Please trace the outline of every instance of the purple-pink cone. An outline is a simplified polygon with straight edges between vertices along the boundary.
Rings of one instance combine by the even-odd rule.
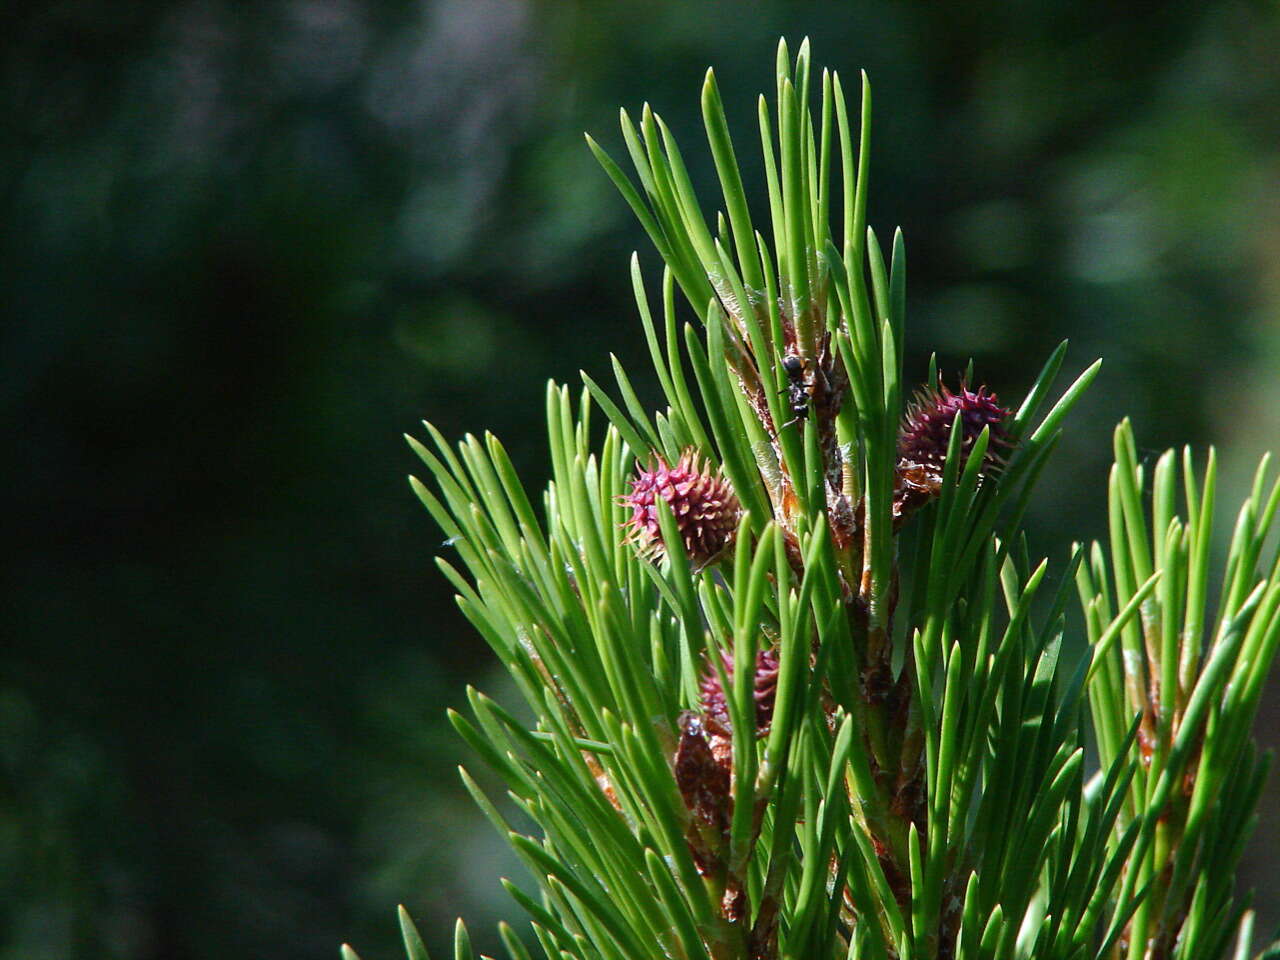
[[[696,570],[716,560],[733,542],[741,511],[740,504],[728,480],[714,470],[692,450],[687,450],[676,464],[670,466],[660,455],[652,467],[639,469],[631,482],[632,491],[620,498],[633,512],[625,523],[629,542],[635,543],[645,555],[654,558],[662,554],[664,547],[656,505],[658,497],[664,500],[671,509],[688,558]]]
[[[1012,445],[1003,422],[1010,412],[999,406],[996,394],[984,386],[972,391],[962,382],[958,392],[952,392],[941,382],[936,390],[926,388],[917,393],[905,416],[898,446],[898,484],[909,491],[930,496],[937,493],[941,484],[952,426],[959,413],[962,432],[960,469],[965,465],[975,442],[985,427],[990,429],[988,446],[984,457],[983,472],[997,471],[1003,464],[1002,451]]]
[[[757,735],[768,733],[773,717],[779,671],[779,662],[777,649],[763,649],[757,653],[754,683],[755,719]],[[720,726],[727,732],[732,732],[732,724],[727,701],[718,671],[709,665],[700,682],[702,709],[710,724]],[[722,655],[726,676],[732,684],[734,672],[733,656],[727,651]]]

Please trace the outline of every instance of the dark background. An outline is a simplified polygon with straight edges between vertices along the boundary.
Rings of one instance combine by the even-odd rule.
[[[465,755],[442,717],[470,681],[506,693],[487,650],[462,621],[431,561],[442,539],[403,481],[416,464],[399,435],[427,416],[451,437],[492,428],[533,487],[544,481],[541,397],[546,377],[575,381],[580,367],[608,378],[607,351],[616,351],[654,398],[629,289],[626,258],[637,247],[655,283],[657,258],[580,139],[584,129],[621,154],[615,109],[650,99],[677,131],[708,204],[712,180],[696,104],[704,67],[715,63],[744,166],[759,184],[754,94],[771,86],[776,37],[812,35],[816,63],[870,72],[876,91],[872,220],[885,239],[901,223],[909,249],[910,371],[922,378],[929,349],[953,372],[973,355],[981,378],[1016,401],[1057,339],[1071,337],[1070,369],[1107,361],[1034,505],[1033,544],[1058,560],[1071,539],[1100,535],[1110,427],[1131,413],[1146,455],[1173,443],[1218,444],[1225,465],[1224,517],[1280,424],[1280,34],[1271,3],[1165,4],[1155,16],[1134,5],[1072,1],[812,3],[263,0],[111,3],[53,0],[7,19],[1,58],[0,383],[10,453],[0,488],[6,544],[0,594],[0,958],[332,958],[345,938],[369,959],[397,957],[394,904],[406,902],[441,957],[456,914],[468,915],[478,944],[491,950],[493,920],[519,917],[496,883],[513,865],[473,811],[452,769]],[[1280,819],[1273,785],[1247,862],[1268,933],[1280,920]],[[1280,696],[1273,688],[1258,737],[1275,746]]]

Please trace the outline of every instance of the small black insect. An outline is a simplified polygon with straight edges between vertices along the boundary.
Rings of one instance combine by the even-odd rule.
[[[805,380],[806,362],[801,356],[789,354],[783,357],[782,366],[788,378],[788,385],[786,389],[788,396],[788,402],[793,418],[783,425],[783,429],[796,423],[807,420],[809,411],[810,389]]]

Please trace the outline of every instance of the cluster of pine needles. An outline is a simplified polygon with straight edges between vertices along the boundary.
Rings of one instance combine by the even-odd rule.
[[[527,960],[532,944],[550,960],[844,960],[1181,960],[1254,957],[1252,913],[1232,884],[1267,769],[1249,734],[1280,633],[1280,558],[1268,543],[1280,496],[1265,459],[1233,525],[1224,569],[1210,567],[1218,514],[1215,458],[1181,450],[1142,464],[1128,421],[1116,428],[1107,544],[1076,545],[1062,565],[1035,560],[1019,524],[1071,410],[1100,367],[1091,365],[1052,400],[1067,346],[1053,352],[1024,399],[1008,407],[969,370],[948,384],[935,367],[904,381],[905,248],[899,231],[886,253],[866,223],[871,94],[864,75],[855,117],[838,73],[812,74],[807,40],[794,58],[779,45],[774,102],[758,101],[767,216],[754,222],[713,73],[707,72],[701,103],[724,211],[706,219],[673,135],[650,107],[620,121],[633,176],[587,139],[666,264],[656,298],[632,260],[636,304],[665,408],[648,411],[616,359],[613,387],[548,385],[546,408],[552,478],[535,507],[496,437],[450,443],[428,424],[429,445],[410,438],[433,482],[412,484],[455,552],[438,560],[462,611],[514,677],[534,723],[470,689],[471,717],[450,714],[457,731],[507,790],[492,800],[464,769],[463,782],[529,871],[529,884],[501,881],[530,919],[526,930],[499,929],[511,960]],[[427,950],[402,910],[409,956],[424,960]],[[469,936],[459,920],[455,958],[473,960]]]

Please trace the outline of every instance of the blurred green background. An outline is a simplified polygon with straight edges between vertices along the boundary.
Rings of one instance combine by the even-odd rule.
[[[10,13],[2,56],[0,381],[12,459],[2,478],[6,554],[0,589],[0,958],[332,958],[345,938],[369,959],[397,957],[394,904],[407,903],[439,955],[460,912],[488,950],[495,918],[517,916],[496,878],[517,869],[471,807],[452,768],[465,757],[442,715],[470,682],[504,692],[487,650],[462,621],[431,561],[442,540],[403,479],[416,465],[399,434],[428,416],[448,435],[491,429],[503,438],[531,486],[545,480],[540,412],[544,379],[607,373],[614,350],[653,398],[625,265],[635,247],[656,282],[656,257],[581,141],[584,128],[618,152],[616,107],[650,100],[678,133],[707,202],[714,179],[701,139],[697,95],[705,66],[715,63],[744,164],[757,184],[755,93],[770,88],[776,37],[811,35],[817,63],[870,72],[877,93],[871,219],[885,237],[901,223],[909,250],[910,369],[922,378],[929,349],[953,372],[974,356],[980,377],[1014,401],[1057,339],[1071,337],[1070,368],[1108,361],[1034,506],[1033,545],[1060,560],[1070,539],[1099,536],[1111,425],[1131,413],[1148,456],[1173,443],[1219,444],[1227,471],[1224,507],[1280,428],[1280,28],[1271,2],[1167,3],[1156,16],[1135,5],[1060,0],[824,3],[264,0],[54,1]],[[1280,922],[1280,794],[1273,782],[1246,868],[1269,932]],[[1280,743],[1280,688],[1273,686],[1258,737]]]

